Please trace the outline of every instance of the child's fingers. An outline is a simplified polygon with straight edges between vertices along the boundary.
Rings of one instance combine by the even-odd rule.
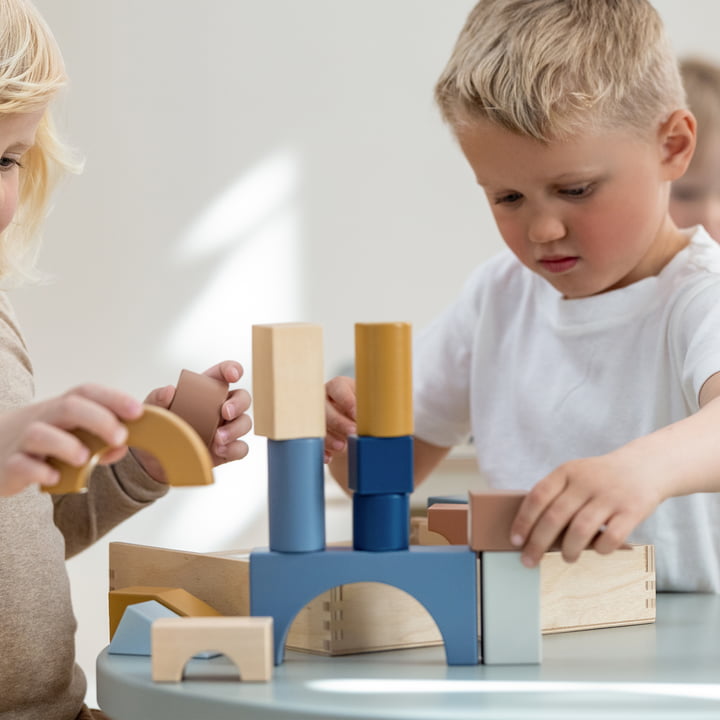
[[[248,411],[252,402],[250,394],[246,389],[236,389],[231,392],[228,398],[223,405],[221,410],[221,414],[224,420],[231,421],[239,417]]]
[[[152,390],[145,399],[145,403],[168,409],[170,406],[174,397],[176,387],[169,385]]]
[[[332,379],[326,383],[327,406],[336,408],[339,412],[354,421],[356,418],[356,403],[355,382],[353,378],[339,376]]]
[[[234,420],[223,424],[216,432],[213,444],[217,447],[221,447],[235,441],[249,432],[252,427],[252,421],[249,415],[243,414]]]
[[[142,403],[126,393],[110,388],[94,384],[84,384],[64,394],[58,400],[79,396],[84,398],[104,407],[119,418],[125,420],[133,420],[139,418],[143,411]]]
[[[89,460],[90,452],[76,436],[50,424],[41,421],[37,421],[28,425],[21,440],[19,449],[21,453],[40,459],[51,457],[76,467],[82,466]]]
[[[204,371],[203,374],[218,380],[231,384],[239,381],[242,376],[244,371],[242,366],[239,362],[232,360],[227,360],[219,363]]]
[[[599,501],[590,501],[577,512],[572,519],[564,535],[562,542],[562,556],[566,562],[576,562],[582,551],[593,545],[594,538],[599,538],[598,534],[605,530],[609,514],[607,506]]]
[[[59,428],[67,430],[83,429],[96,436],[112,447],[116,447],[124,445],[127,439],[127,428],[118,417],[117,412],[133,415],[132,406],[122,400],[118,402],[108,401],[113,407],[109,407],[85,396],[77,393],[70,393],[45,403],[40,415],[40,419]],[[139,405],[140,416],[143,406]]]
[[[631,546],[625,544],[626,540],[639,521],[638,518],[628,513],[618,512],[608,520],[602,531],[597,537],[592,546],[594,550],[601,554],[607,554],[621,548],[627,548]]]
[[[8,458],[2,473],[2,481],[0,485],[0,496],[10,496],[19,493],[31,484],[46,485],[56,485],[60,478],[60,473],[41,460],[18,451]]]
[[[220,464],[226,462],[230,462],[242,459],[248,455],[249,447],[247,443],[241,440],[236,440],[222,446],[213,448],[213,456],[214,464]]]

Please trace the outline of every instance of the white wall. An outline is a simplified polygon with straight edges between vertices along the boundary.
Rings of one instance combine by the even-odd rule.
[[[118,387],[142,397],[151,388],[175,381],[182,366],[200,370],[228,356],[249,364],[251,323],[303,319],[325,327],[327,373],[334,374],[351,359],[354,321],[407,320],[421,327],[453,297],[471,267],[501,247],[483,198],[432,105],[432,87],[473,0],[206,0],[202,3],[173,0],[35,0],[60,38],[72,82],[58,109],[67,135],[87,159],[85,173],[64,186],[47,227],[42,267],[56,278],[51,284],[13,293],[34,361],[40,398],[89,379]],[[266,542],[263,443],[255,441],[250,458],[220,471],[212,489],[182,490],[118,528],[109,539],[199,550],[254,546]],[[78,656],[90,679],[89,701],[94,698],[94,657],[106,643],[107,539],[69,563],[79,621]],[[712,0],[656,0],[679,50],[714,55],[720,5]],[[346,503],[335,497],[329,533],[335,539],[349,536]]]

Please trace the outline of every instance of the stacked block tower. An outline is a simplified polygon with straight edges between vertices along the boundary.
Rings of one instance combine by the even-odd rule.
[[[351,441],[350,475],[354,486],[354,548],[325,546],[322,447],[325,433],[321,330],[315,325],[282,324],[253,327],[253,386],[256,434],[268,436],[270,548],[254,550],[250,558],[250,615],[273,617],[275,664],[282,664],[287,633],[296,614],[318,595],[337,586],[360,582],[379,582],[398,587],[417,599],[433,617],[444,640],[447,662],[452,665],[477,665],[477,556],[466,546],[408,546],[408,495],[412,490],[412,431],[410,329],[406,324],[357,325],[358,437]]]
[[[349,487],[353,492],[353,545],[356,550],[377,551],[406,550],[409,546],[409,496],[413,489],[413,434],[411,328],[408,323],[355,324],[357,419],[357,435],[348,439],[348,467]]]

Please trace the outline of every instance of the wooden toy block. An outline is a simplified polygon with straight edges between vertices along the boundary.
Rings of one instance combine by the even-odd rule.
[[[268,462],[269,520],[270,549],[280,552],[309,552],[321,550],[325,547],[325,528],[323,438],[297,438],[283,441],[268,440]]]
[[[410,520],[410,545],[446,545],[450,544],[446,537],[438,533],[430,531],[428,525],[428,518],[424,517],[411,515]]]
[[[547,552],[541,564],[541,617],[543,634],[648,623],[655,620],[655,575],[653,546],[636,546],[627,552],[600,555],[586,550],[574,564],[564,562],[559,552]],[[330,656],[438,645],[443,641],[435,623],[419,602],[400,589],[373,582],[358,582],[339,586],[318,595],[298,612],[288,632],[286,648]],[[132,585],[159,584],[184,588],[225,615],[249,615],[249,554],[241,550],[205,554],[113,542],[109,551],[110,590]],[[416,526],[427,518],[412,518]],[[288,575],[282,582],[283,587],[290,582]]]
[[[468,505],[468,493],[463,494],[459,494],[436,496],[430,496],[427,498],[426,505],[427,508],[435,504],[459,504]]]
[[[272,676],[272,632],[273,620],[269,617],[182,617],[157,619],[152,626],[152,679],[156,682],[181,682],[185,663],[200,650],[210,650],[222,653],[236,664],[243,682],[269,682]]]
[[[353,549],[375,552],[382,552],[398,550],[407,550],[409,546],[409,495],[399,493],[374,495],[354,494],[353,499]]]
[[[222,420],[221,411],[228,394],[228,383],[207,376],[183,369],[178,380],[175,393],[169,410],[182,418],[195,430],[207,447],[211,449],[214,436]]]
[[[348,487],[357,494],[412,493],[414,488],[413,463],[413,436],[388,437],[350,436],[348,440]]]
[[[325,436],[325,403],[322,328],[317,325],[297,323],[270,325],[254,325],[252,330],[254,421],[255,434],[277,440]]]
[[[133,586],[109,591],[109,619],[110,639],[112,639],[119,623],[127,606],[135,603],[155,600],[180,616],[221,616],[218,611],[203,601],[181,588],[154,586]]]
[[[108,650],[109,654],[151,655],[151,627],[153,622],[160,618],[180,617],[165,606],[155,601],[151,600],[128,605],[125,609],[112,637]]]
[[[448,503],[449,504],[437,503],[428,507],[427,518],[427,527],[428,531],[439,534],[450,544],[461,545],[469,543],[468,537],[469,533],[468,524],[468,504]]]
[[[483,664],[535,664],[541,662],[542,656],[540,610],[540,567],[527,568],[521,564],[519,552],[499,552],[485,551],[480,554],[481,638],[481,655]]]
[[[338,586],[358,582],[377,582],[395,586],[416,598],[427,610],[435,621],[444,641],[448,665],[475,665],[478,661],[477,634],[477,556],[466,548],[454,546],[440,547],[415,547],[407,551],[375,553],[354,551],[347,548],[333,548],[317,553],[277,553],[267,550],[256,550],[251,554],[250,575],[251,615],[274,617],[274,637],[275,663],[279,665],[283,660],[287,634],[291,623],[299,611],[320,594]]]
[[[513,521],[527,493],[520,491],[491,491],[479,493],[469,492],[469,498],[469,546],[476,551],[518,551],[517,547],[513,546],[510,541],[510,530]],[[468,526],[468,519],[463,523],[466,529]]]
[[[208,450],[198,435],[187,422],[167,409],[145,404],[142,416],[136,420],[124,422],[128,430],[128,446],[144,450],[152,454],[162,465],[169,484],[176,486],[205,485],[213,483],[212,463]],[[102,440],[82,430],[75,430],[74,434],[90,449],[90,460],[79,468],[59,461],[50,460],[50,464],[59,470],[61,478],[58,484],[42,488],[53,495],[85,491],[92,470],[108,447]]]
[[[411,325],[407,323],[357,323],[355,327],[355,358],[357,409],[357,435],[384,437],[413,435]]]

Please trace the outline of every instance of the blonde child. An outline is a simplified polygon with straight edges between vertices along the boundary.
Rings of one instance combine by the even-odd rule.
[[[562,553],[571,562],[588,546],[607,554],[628,539],[656,544],[659,590],[720,591],[720,470],[720,373],[720,247],[701,229],[680,232],[668,214],[670,186],[687,170],[695,146],[695,121],[686,104],[676,62],[655,9],[644,0],[481,0],[470,14],[435,91],[438,104],[489,203],[507,250],[475,270],[455,303],[418,337],[415,350],[416,480],[423,480],[454,445],[472,436],[480,468],[494,487],[529,490],[510,532],[525,564],[533,567],[563,530]],[[353,381],[338,377],[328,383],[326,452],[334,472],[340,477],[346,436],[355,430]]]
[[[54,399],[33,404],[32,368],[6,293],[0,293],[0,608],[0,717],[15,720],[71,720],[103,716],[84,707],[85,678],[74,660],[74,620],[64,559],[82,550],[120,522],[167,492],[161,469],[147,454],[127,452],[124,421],[139,416],[142,404],[121,392],[94,385],[82,385]],[[67,154],[53,131],[48,105],[66,79],[61,56],[49,29],[28,0],[0,0],[0,278],[6,285],[25,271],[54,180],[70,165]],[[105,439],[113,448],[95,470],[86,494],[52,497],[40,492],[40,486],[57,482],[57,473],[47,462],[50,457],[80,465],[88,458],[88,450],[68,430],[82,428]],[[222,410],[224,420],[212,444],[215,465],[245,456],[248,446],[239,438],[250,430],[248,392],[237,390],[230,392]],[[206,371],[210,375],[234,384],[243,375],[239,362],[225,361]],[[169,386],[151,392],[146,402],[168,407],[175,389]]]
[[[670,202],[670,213],[678,227],[685,228],[701,224],[716,241],[720,241],[720,66],[703,59],[686,58],[679,65],[689,107],[697,121],[697,147],[687,172],[673,183]]]

